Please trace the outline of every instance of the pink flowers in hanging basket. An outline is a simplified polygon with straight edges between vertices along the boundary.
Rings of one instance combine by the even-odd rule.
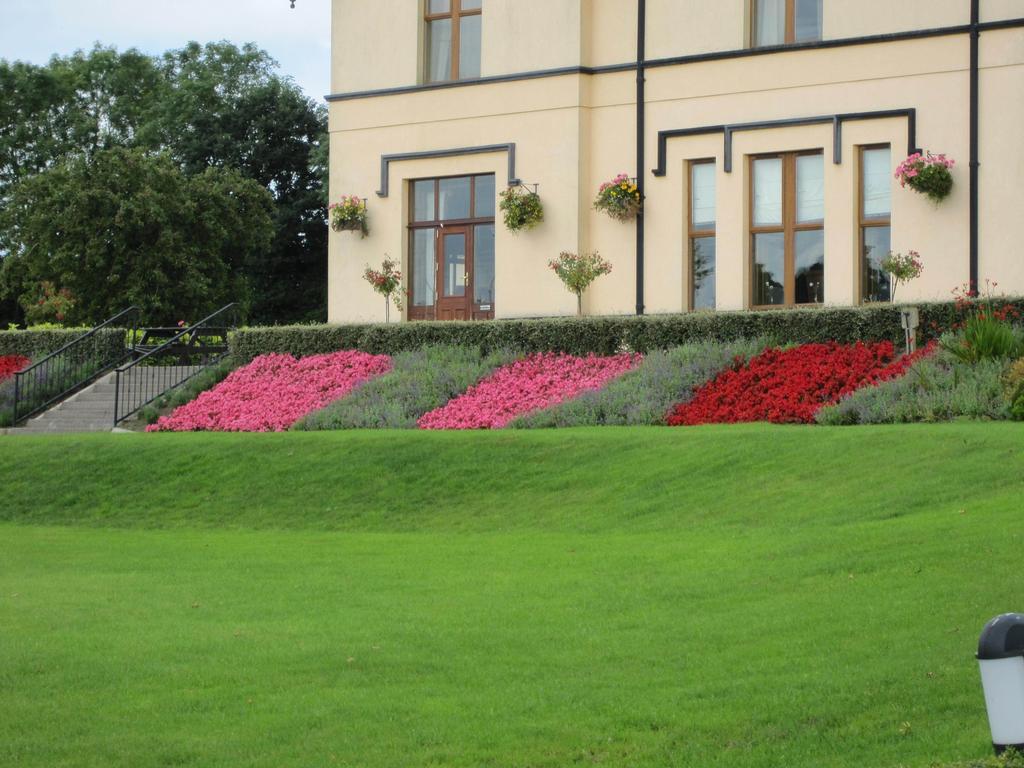
[[[639,354],[622,354],[609,357],[590,356],[583,358],[560,353],[534,354],[502,368],[444,406],[422,416],[417,423],[421,429],[484,429],[501,428],[520,415],[557,404],[577,396],[587,390],[598,389],[639,364],[642,358]]]
[[[305,415],[349,394],[356,386],[391,369],[391,359],[385,355],[372,355],[355,350],[298,359],[286,354],[269,354],[256,358],[249,364],[231,373],[223,382],[149,427],[146,431],[210,431],[265,432],[286,430]]]
[[[898,166],[895,175],[903,188],[908,186],[927,197],[937,204],[949,195],[953,186],[953,179],[951,171],[956,162],[943,154],[922,153],[918,152],[911,155]]]

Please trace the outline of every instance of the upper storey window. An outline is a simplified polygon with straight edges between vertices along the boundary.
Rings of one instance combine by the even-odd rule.
[[[755,47],[769,46],[818,41],[822,39],[822,22],[823,0],[753,0],[753,43]]]
[[[477,78],[481,75],[481,34],[482,0],[427,0],[425,21],[426,81],[432,83]]]

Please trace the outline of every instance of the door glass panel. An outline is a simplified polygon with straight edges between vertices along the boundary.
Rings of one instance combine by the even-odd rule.
[[[495,216],[495,204],[496,200],[495,175],[484,175],[475,177],[475,210],[474,214],[475,218],[489,218]]]
[[[441,220],[451,220],[468,219],[470,215],[470,177],[465,177],[443,179],[439,180],[439,216]]]
[[[822,0],[795,0],[795,21],[794,38],[795,42],[803,42],[818,41],[822,39]]]
[[[478,10],[482,9],[482,0],[462,0],[461,7],[463,11],[472,10]]]
[[[824,220],[824,168],[823,155],[801,155],[796,158],[797,179],[796,184],[797,206],[797,222],[802,224],[820,222]]]
[[[781,158],[765,158],[754,160],[754,214],[753,218],[755,226],[782,226],[782,177],[783,163]]]
[[[691,166],[691,192],[692,202],[691,219],[693,229],[713,229],[716,221],[715,194],[716,192],[715,163],[699,163]]]
[[[461,233],[445,235],[443,239],[444,245],[443,280],[443,295],[448,298],[465,296],[466,290],[466,235]]]
[[[460,44],[459,79],[479,78],[481,73],[481,15],[475,15],[460,18]]]
[[[754,42],[755,46],[763,46],[780,45],[785,43],[786,12],[786,0],[755,0],[756,9],[755,14],[755,26]]]
[[[863,282],[862,287],[863,299],[867,301],[890,302],[891,296],[890,275],[881,268],[881,263],[891,251],[891,232],[890,227],[865,227],[863,231]]]
[[[495,225],[477,225],[474,234],[474,268],[472,278],[474,289],[474,302],[479,305],[493,305],[495,289]]]
[[[753,302],[755,306],[783,305],[785,301],[784,277],[785,267],[785,234],[779,233],[755,234],[753,241],[754,259],[753,282]]]
[[[713,310],[716,306],[715,281],[716,239],[713,235],[709,237],[693,238],[691,242],[693,298],[693,310]]]
[[[449,13],[451,9],[451,0],[429,0],[428,12],[432,14]]]
[[[434,180],[423,180],[413,182],[414,196],[414,215],[413,220],[417,222],[428,221],[433,221],[435,216],[435,184]]]
[[[891,152],[889,148],[865,149],[862,154],[863,178],[862,182],[863,210],[864,218],[888,218],[891,213]]]
[[[821,304],[824,300],[824,230],[806,230],[795,232],[795,304]]]
[[[427,82],[439,82],[451,80],[452,24],[451,19],[441,19],[427,22],[425,47],[428,55],[427,66]]]
[[[433,306],[435,302],[435,276],[436,272],[435,255],[435,229],[419,229],[413,231],[413,261],[412,265],[413,301],[413,306]]]

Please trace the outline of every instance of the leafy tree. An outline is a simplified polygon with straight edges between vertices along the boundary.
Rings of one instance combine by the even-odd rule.
[[[8,206],[0,214],[0,247],[7,252],[0,275],[5,292],[34,300],[44,281],[69,291],[76,301],[68,321],[94,323],[133,303],[143,308],[145,322],[172,322],[182,318],[195,319],[230,301],[249,302],[251,295],[249,280],[252,265],[266,254],[272,239],[273,203],[267,190],[232,169],[209,168],[196,175],[186,176],[167,154],[151,154],[139,149],[113,148],[63,162],[22,181],[12,189]]]
[[[89,160],[116,146],[165,153],[187,177],[197,177],[212,169],[232,169],[263,186],[273,198],[273,234],[270,248],[245,266],[253,319],[267,323],[323,318],[326,305],[326,282],[325,107],[307,98],[291,80],[276,73],[276,61],[253,45],[237,46],[224,42],[200,45],[196,42],[158,57],[100,47],[65,58],[55,57],[44,67],[0,61],[0,207],[5,207],[16,184],[69,160]],[[13,295],[0,288],[0,320],[8,318]],[[3,268],[6,285],[25,285],[14,277],[21,264]]]

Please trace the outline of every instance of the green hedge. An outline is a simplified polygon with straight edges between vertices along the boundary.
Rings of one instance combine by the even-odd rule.
[[[390,354],[436,344],[475,346],[485,351],[508,349],[525,352],[560,351],[575,354],[611,354],[623,348],[644,352],[708,340],[730,341],[744,338],[769,337],[777,343],[842,342],[891,340],[898,343],[903,339],[898,306],[882,305],[865,307],[736,312],[533,320],[508,320],[488,322],[422,322],[393,324],[292,326],[247,328],[239,330],[231,339],[232,351],[243,361],[271,351],[302,356],[351,349]],[[953,302],[919,304],[921,319],[920,339],[926,342],[962,318],[962,313]],[[1024,298],[1005,300],[1024,314]]]
[[[26,330],[0,331],[0,356],[17,355],[36,360],[57,350],[86,333],[88,329],[47,329],[45,330]],[[85,357],[96,353],[104,360],[115,360],[123,354],[125,347],[125,331],[121,329],[106,328],[98,331],[90,341],[82,345],[80,356]]]

